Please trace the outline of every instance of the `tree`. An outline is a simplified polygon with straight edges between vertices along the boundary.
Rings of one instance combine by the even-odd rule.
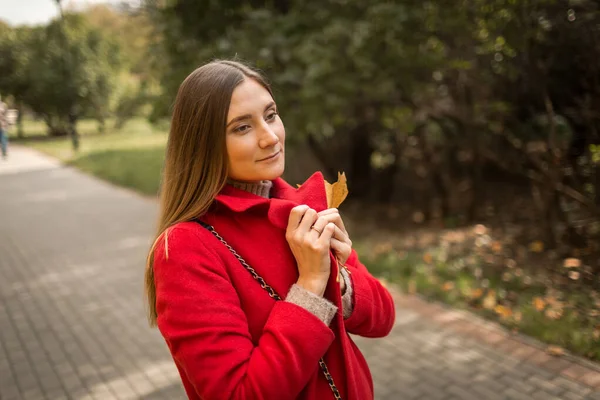
[[[97,30],[90,27],[82,16],[74,14],[65,14],[62,20],[54,20],[48,26],[35,28],[28,43],[30,61],[26,67],[26,75],[30,86],[24,96],[25,103],[35,112],[43,117],[49,128],[50,134],[55,136],[66,135],[73,132],[74,126],[79,118],[86,115],[102,118],[108,111],[109,98],[114,88],[114,79],[120,68],[121,62],[118,45],[105,37]]]

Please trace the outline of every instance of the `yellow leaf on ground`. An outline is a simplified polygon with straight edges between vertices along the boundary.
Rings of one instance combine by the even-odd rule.
[[[565,354],[565,350],[562,347],[551,345],[546,348],[547,353],[554,356],[561,356]]]
[[[499,253],[501,252],[503,247],[501,242],[500,241],[496,241],[492,243],[492,249],[495,253]]]
[[[566,268],[577,268],[581,266],[581,260],[577,258],[568,258],[564,260],[563,266]]]
[[[539,297],[535,297],[532,302],[532,303],[534,307],[537,311],[541,311],[545,308],[546,304],[544,300],[543,299]]]
[[[563,314],[563,310],[561,309],[557,309],[551,308],[545,311],[545,316],[550,319],[553,320],[557,320],[561,318]]]
[[[540,241],[535,241],[531,243],[530,243],[529,247],[530,251],[537,253],[539,253],[543,252],[544,248],[544,243]]]
[[[494,290],[490,290],[483,300],[482,304],[485,309],[492,310],[494,309],[497,303],[496,294]]]
[[[495,312],[503,318],[507,318],[511,316],[513,314],[511,309],[507,307],[501,305],[497,305],[494,309]]]

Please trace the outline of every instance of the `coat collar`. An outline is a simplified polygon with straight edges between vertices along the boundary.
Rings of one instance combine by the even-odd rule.
[[[286,229],[290,210],[298,205],[305,204],[319,212],[326,209],[327,205],[324,178],[321,172],[316,172],[310,177],[298,188],[293,187],[281,178],[274,179],[271,191],[271,198],[267,199],[262,197],[234,187],[230,185],[226,185],[216,197],[215,202],[220,204],[235,212],[240,213],[245,212],[251,209],[268,209],[268,218],[274,225]]]

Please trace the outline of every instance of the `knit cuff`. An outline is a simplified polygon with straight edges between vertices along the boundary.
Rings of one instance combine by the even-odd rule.
[[[291,288],[286,298],[286,301],[297,305],[305,309],[313,314],[328,326],[334,317],[338,309],[335,305],[324,298],[317,295],[307,290],[296,284],[294,284]]]
[[[348,318],[352,315],[353,309],[352,296],[353,298],[353,290],[352,281],[348,272],[345,268],[341,268],[340,272],[345,282],[345,292],[342,298],[342,308],[344,320]]]

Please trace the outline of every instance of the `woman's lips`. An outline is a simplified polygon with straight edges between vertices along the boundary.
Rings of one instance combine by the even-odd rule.
[[[280,155],[281,151],[281,150],[276,153],[266,158],[259,160],[259,162],[266,161],[270,161],[276,159]]]

